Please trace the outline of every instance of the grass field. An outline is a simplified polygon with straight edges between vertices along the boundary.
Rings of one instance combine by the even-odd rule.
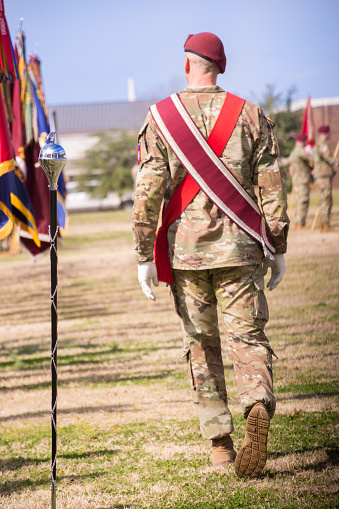
[[[202,439],[191,397],[185,362],[182,357],[182,341],[178,319],[173,311],[166,286],[162,284],[156,289],[157,301],[153,303],[144,297],[137,281],[130,225],[130,212],[121,211],[71,215],[69,235],[59,248],[58,416],[57,507],[61,509],[104,509],[145,508],[160,509],[283,508],[310,509],[338,507],[338,443],[339,421],[338,407],[339,255],[339,194],[337,190],[332,224],[338,228],[338,233],[320,234],[320,230],[290,233],[286,275],[279,288],[267,294],[271,318],[266,330],[278,359],[274,360],[274,378],[278,409],[270,428],[268,461],[261,478],[253,480],[239,480],[232,469],[214,469],[209,465],[210,443]],[[51,506],[50,481],[51,438],[50,415],[50,269],[48,256],[34,263],[23,253],[13,257],[3,252],[0,257],[1,284],[0,367],[0,507],[6,509],[45,509]],[[245,428],[236,391],[232,365],[225,349],[225,369],[230,405],[236,428],[233,435],[236,448],[241,446]],[[308,224],[312,224],[318,198],[313,190]]]

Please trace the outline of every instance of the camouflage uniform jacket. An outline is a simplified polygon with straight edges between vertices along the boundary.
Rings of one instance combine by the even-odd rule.
[[[316,144],[314,150],[315,172],[315,178],[332,177],[335,173],[333,168],[335,161],[331,155],[328,144],[325,140],[319,140]]]
[[[278,150],[274,132],[274,123],[266,117],[256,105],[246,101],[235,128],[226,147],[221,155],[221,159],[254,200],[258,202],[253,186],[258,186],[260,201],[277,253],[285,253],[289,219],[286,212],[287,205],[285,188],[278,165]],[[207,269],[260,263],[264,257],[260,245],[240,229],[200,190],[196,196],[181,215],[168,229],[169,253],[173,269]],[[133,231],[135,242],[136,259],[140,262],[153,260],[153,249],[160,212],[163,200],[167,203],[187,172],[161,134],[149,113],[139,133],[140,158],[133,211]],[[213,127],[223,104],[227,93],[220,88],[216,86],[200,88],[186,88],[180,95],[181,100],[203,135],[207,138]]]
[[[288,158],[290,163],[290,171],[292,178],[293,186],[309,184],[311,183],[311,164],[313,164],[313,159],[311,155],[307,153],[303,147],[296,144]]]

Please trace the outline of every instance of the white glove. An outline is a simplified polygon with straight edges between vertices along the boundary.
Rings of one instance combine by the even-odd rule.
[[[159,286],[156,266],[155,266],[154,262],[139,262],[138,265],[138,280],[142,288],[143,293],[150,299],[154,301],[157,300],[151,288],[151,279],[153,282],[154,286]]]
[[[276,288],[282,279],[285,273],[286,269],[284,258],[284,254],[276,254],[273,261],[267,257],[264,259],[263,266],[263,275],[265,276],[269,268],[271,268],[271,277],[267,284],[267,288],[271,291]]]

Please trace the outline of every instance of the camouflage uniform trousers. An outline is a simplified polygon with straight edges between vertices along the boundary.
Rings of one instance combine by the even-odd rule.
[[[306,184],[299,184],[294,186],[295,192],[295,206],[294,219],[295,223],[305,227],[307,214],[308,213],[310,193],[310,187],[308,183]]]
[[[273,394],[272,351],[264,331],[265,324],[268,320],[268,310],[265,296],[263,291],[264,283],[261,264],[204,270],[173,270],[174,282],[171,287],[175,308],[180,317],[184,340],[184,352],[187,357],[189,374],[193,391],[193,397],[203,436],[208,439],[221,438],[234,430],[232,417],[228,405],[220,338],[218,323],[217,304],[220,306],[229,354],[233,362],[238,392],[244,417],[248,416],[250,410],[259,400],[267,406],[270,416],[274,415],[276,402]]]
[[[319,217],[320,223],[325,224],[330,224],[330,218],[332,207],[333,200],[332,199],[332,177],[321,177],[316,180],[316,183],[320,193],[319,204]]]

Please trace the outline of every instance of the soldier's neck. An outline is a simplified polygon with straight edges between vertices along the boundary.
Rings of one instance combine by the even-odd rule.
[[[201,75],[187,76],[187,81],[189,86],[192,87],[196,86],[201,87],[208,87],[215,86],[217,81],[217,76],[210,74],[206,74],[208,75]]]

